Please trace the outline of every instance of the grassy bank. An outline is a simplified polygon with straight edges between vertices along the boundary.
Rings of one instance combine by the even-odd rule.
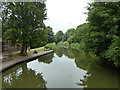
[[[54,43],[50,43],[45,46],[45,48],[48,48],[49,46],[49,48],[54,50],[59,47],[70,48],[75,49],[79,49],[77,50],[81,49],[80,46],[80,44],[78,43],[74,43],[70,44],[66,41],[67,42],[61,42],[63,41],[59,42],[57,45]]]
[[[77,50],[81,50],[79,51],[83,50],[82,45],[78,43],[74,43],[70,44],[67,42],[60,42],[56,45],[55,43],[50,43],[45,46],[45,47],[49,47],[49,48],[54,50],[59,48],[60,47],[69,48]],[[109,61],[109,62],[106,60],[101,58],[101,61],[106,64],[116,68],[120,69],[120,68],[115,66],[114,64],[113,66],[113,62]],[[91,53],[95,55],[96,55],[94,52],[86,51],[85,52]]]
[[[57,49],[59,47],[54,43],[50,43],[45,46],[43,47],[45,48],[49,48],[53,50]]]
[[[6,57],[4,57],[6,61],[13,60],[13,59],[17,59],[21,58],[26,57],[26,56],[22,56],[20,53],[20,51],[15,51],[17,52],[5,52],[2,54]],[[44,48],[33,48],[35,49],[30,49],[30,52],[28,49],[27,54],[28,57],[29,56],[34,54],[34,50],[35,50],[39,53],[44,51],[46,49]],[[7,56],[8,55],[10,56]],[[4,62],[4,61],[3,60],[3,62]]]

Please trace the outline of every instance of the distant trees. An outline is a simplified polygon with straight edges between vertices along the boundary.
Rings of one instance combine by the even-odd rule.
[[[54,32],[53,32],[51,27],[49,26],[48,25],[45,29],[47,34],[47,43],[51,43],[55,41],[54,36]]]
[[[31,2],[27,3],[23,2],[18,2],[12,3],[14,2],[10,2],[6,3],[3,3],[3,16],[2,14],[3,30],[4,38],[7,40],[12,42],[12,44],[19,43],[20,43],[22,47],[21,52],[22,56],[27,54],[26,50],[28,45],[32,46],[36,46],[41,44],[43,45],[47,43],[50,43],[55,41],[56,44],[60,42],[61,41],[65,42],[65,46],[70,44],[73,46],[78,46],[84,50],[88,52],[93,52],[97,55],[101,57],[104,61],[111,62],[116,66],[119,67],[120,65],[120,24],[120,16],[119,18],[120,12],[120,2],[94,2],[90,4],[87,8],[89,12],[86,14],[88,14],[88,18],[87,19],[88,23],[86,23],[79,25],[76,29],[68,29],[65,34],[60,30],[54,36],[54,34],[51,27],[50,26],[46,27],[45,26],[43,22],[46,18],[46,10],[45,3],[41,3]]]
[[[76,42],[80,43],[81,41],[82,40],[86,38],[89,34],[89,24],[87,23],[83,23],[85,24],[82,24],[78,26],[77,27],[74,34],[74,42]]]
[[[101,57],[102,60],[108,63],[112,63],[114,66],[119,67],[120,67],[120,24],[119,26],[120,20],[120,16],[119,18],[120,12],[120,2],[94,2],[90,4],[89,5],[87,8],[89,12],[86,14],[88,14],[88,18],[87,19],[88,23],[85,23],[80,25],[75,29],[77,30],[72,29],[68,30],[64,35],[62,34],[63,37],[60,37],[64,39],[59,39],[57,43],[61,41],[63,41],[63,43],[65,43],[69,42],[73,47],[76,46],[83,49],[85,51],[89,52],[93,52],[97,55]],[[59,37],[61,36],[55,35]]]
[[[63,35],[64,35],[62,31],[61,30],[57,32],[54,37],[55,38],[55,42],[56,44],[61,41],[62,41],[63,37]]]
[[[21,54],[23,55],[27,55],[27,47],[33,44],[41,44],[41,41],[44,41],[45,37],[44,39],[44,33],[45,35],[44,30],[45,26],[43,22],[46,18],[46,6],[44,2],[40,3],[42,2],[6,2],[5,4],[5,1],[2,5],[3,10],[2,13],[3,11],[2,19],[3,25],[2,23],[4,38],[5,39],[8,41],[10,41],[14,46],[16,42],[17,43],[20,43],[22,48],[21,49]]]
[[[56,33],[54,37],[55,37],[55,40],[56,44],[60,42],[61,41],[66,42],[64,41],[68,41],[70,43],[74,42],[73,41],[73,37],[75,30],[74,28],[70,28],[72,29],[68,29],[65,34],[61,31],[61,30]]]
[[[67,40],[68,43],[70,44],[74,42],[74,37],[72,36],[70,36]]]
[[[75,29],[73,28],[69,29],[68,29],[64,35],[62,40],[64,41],[68,41],[67,40],[70,36],[74,35]]]
[[[87,8],[89,12],[88,11],[88,16],[87,21],[89,22],[78,26],[74,34],[74,41],[75,43],[79,43],[80,47],[81,48],[86,51],[94,52],[94,53],[99,56],[104,60],[102,61],[112,62],[114,66],[119,67],[120,65],[120,59],[119,61],[120,55],[120,25],[119,27],[120,19],[119,17],[120,11],[116,10],[119,9],[120,9],[120,3],[116,2],[117,3],[107,2],[96,2],[89,4],[89,6]]]

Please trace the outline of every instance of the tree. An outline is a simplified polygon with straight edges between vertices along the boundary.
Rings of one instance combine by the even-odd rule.
[[[63,37],[63,35],[64,35],[62,31],[61,30],[59,31],[55,34],[55,40],[56,44],[61,41],[62,41]]]
[[[31,45],[31,43],[36,43],[37,41],[37,43],[41,41],[44,37],[44,35],[43,31],[45,26],[43,22],[46,18],[46,9],[45,2],[41,3],[42,2],[8,2],[3,4],[3,17],[2,15],[3,21],[3,29],[4,37],[6,40],[11,42],[13,46],[14,45],[16,44],[14,43],[20,43],[21,45],[21,54],[23,55],[27,55],[27,47]]]
[[[51,27],[49,26],[48,25],[45,29],[47,33],[47,43],[51,43],[55,41],[54,38],[54,32],[53,32]]]
[[[74,36],[70,36],[67,40],[68,43],[70,44],[74,42],[73,37]]]
[[[74,34],[74,42],[78,42],[79,43],[88,36],[89,30],[89,24],[88,23],[84,23],[78,26],[77,27]]]
[[[67,41],[67,40],[69,37],[74,35],[75,29],[73,28],[69,29],[68,29],[64,35],[63,37],[63,41]]]
[[[32,43],[34,42],[30,42],[29,44],[30,48],[36,48],[46,45],[48,38],[47,39],[48,36],[46,30],[39,30],[38,33],[37,31],[35,36],[33,36],[37,39],[35,40],[36,42]]]
[[[90,35],[89,24],[90,23],[84,23],[78,26],[77,27],[75,31],[74,36],[72,38],[72,42],[77,43],[72,45],[75,46],[73,45],[77,46],[79,42],[79,44],[80,48],[84,50],[85,51],[89,51],[88,47],[89,49],[89,44],[91,44],[91,40],[89,39],[90,37],[89,33]]]
[[[120,65],[120,59],[119,61],[120,55],[119,56],[120,50],[120,41],[119,43],[120,37],[120,25],[119,27],[120,20],[120,16],[119,18],[120,12],[120,2],[96,2],[89,4],[89,5],[87,9],[89,10],[88,14],[88,18],[87,19],[90,25],[90,37],[88,39],[93,43],[89,43],[89,50],[93,51],[96,54],[102,58],[103,59],[108,61],[106,62],[112,62],[115,66],[119,67]]]

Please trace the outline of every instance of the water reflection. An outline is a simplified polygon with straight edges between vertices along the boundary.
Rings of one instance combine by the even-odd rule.
[[[89,88],[118,88],[119,86],[118,84],[120,76],[118,71],[111,67],[107,66],[102,63],[100,59],[93,54],[85,52],[81,50],[75,50],[68,48],[70,49],[63,49],[63,51],[62,51],[65,56],[69,58],[75,58],[75,62],[77,67],[84,70],[87,70],[87,72],[84,76],[84,78],[79,80],[80,81],[76,83],[77,85],[82,86]],[[60,49],[59,47],[58,49]]]
[[[2,87],[4,88],[8,87],[6,88],[46,88],[46,83],[47,83],[43,78],[43,76],[39,73],[36,74],[34,70],[30,69],[27,68],[27,63],[22,63],[22,64],[15,66],[13,70],[13,68],[9,69],[9,72],[8,70],[3,73],[2,83]]]
[[[30,62],[27,64],[28,68],[32,68],[30,69],[35,70],[36,73],[42,73],[44,80],[47,81],[47,88],[75,88],[75,87],[79,88],[83,88],[83,86],[79,86],[75,84],[80,80],[78,79],[82,79],[84,78],[83,76],[88,72],[81,69],[78,69],[76,66],[75,61],[74,63],[74,59],[70,59],[68,58],[64,55],[60,58],[55,54],[54,53],[54,58],[52,59],[52,63],[48,64],[41,62],[43,63],[39,63],[39,59],[41,58],[35,60],[35,61]]]
[[[88,74],[87,72],[85,76],[84,75],[84,80],[79,80],[83,82],[81,85],[84,85],[82,86],[87,85],[88,88],[118,88],[118,72],[114,70],[111,68],[111,70],[106,68],[103,69],[89,70]]]
[[[65,50],[63,49],[65,48],[60,47],[56,49],[55,52],[57,56],[61,58],[63,55]]]
[[[54,53],[49,54],[38,58],[32,61],[20,64],[4,72],[3,73],[2,79],[3,79],[2,83],[3,87],[12,88],[26,88],[24,87],[31,88],[118,88],[118,71],[110,67],[106,66],[101,63],[101,60],[93,54],[85,52],[81,50],[77,50],[61,48],[57,48]]]
[[[38,61],[41,62],[48,64],[50,64],[51,63],[54,56],[54,53],[51,53],[49,54],[38,58]]]

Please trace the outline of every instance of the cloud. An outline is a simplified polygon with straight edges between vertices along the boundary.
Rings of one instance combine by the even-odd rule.
[[[47,14],[48,18],[45,22],[45,23],[47,26],[51,26],[52,27],[54,32],[56,33],[57,31],[61,30],[65,33],[69,28],[75,28],[79,25],[86,22],[86,18],[87,16],[83,13],[88,11],[86,10],[85,6],[86,7],[88,2],[93,2],[90,0],[47,0],[46,4],[48,11],[47,9]]]

